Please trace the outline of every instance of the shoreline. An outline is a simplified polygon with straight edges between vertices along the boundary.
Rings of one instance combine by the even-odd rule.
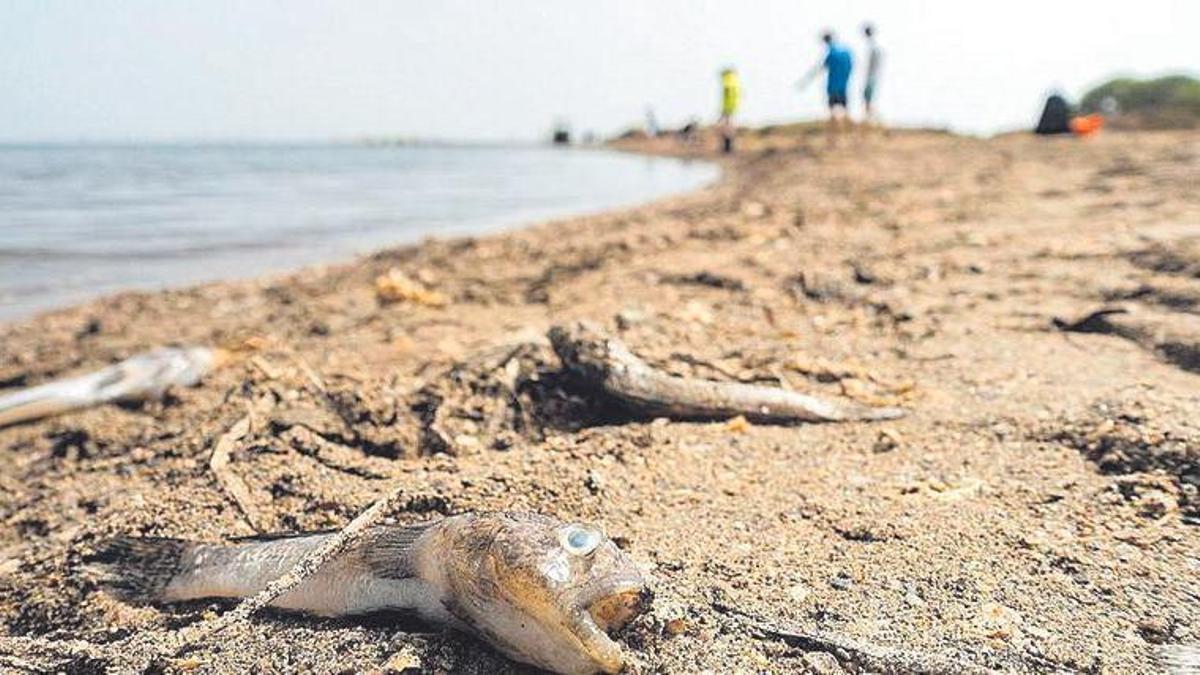
[[[123,151],[111,162],[130,171],[146,161],[162,171],[192,171],[215,162],[217,170],[191,176],[202,185],[194,189],[120,182],[98,188],[97,200],[122,187],[132,193],[88,215],[97,223],[89,242],[61,240],[72,227],[69,220],[48,218],[41,236],[30,227],[18,227],[13,247],[0,249],[0,257],[26,270],[23,276],[0,280],[0,323],[30,318],[40,311],[61,309],[119,292],[184,290],[191,286],[292,275],[307,267],[348,264],[383,250],[417,244],[425,239],[493,235],[548,220],[581,217],[637,205],[719,180],[719,172],[711,162],[698,167],[676,158],[655,158],[641,181],[626,178],[644,166],[618,151],[605,148],[585,153],[545,145],[501,148],[419,146],[374,149],[364,146],[313,144],[302,146],[258,146],[269,154],[255,157],[259,165],[220,168],[228,159],[221,153],[235,145],[200,147],[200,155],[174,153],[175,146],[148,145],[149,159]],[[30,208],[13,212],[17,221],[40,222],[36,205],[51,197],[55,183],[27,189]],[[316,185],[313,195],[292,194],[278,187],[279,171],[294,166],[297,173],[288,179],[298,185]],[[94,147],[64,146],[80,165],[79,176],[88,176]],[[149,242],[157,236],[163,243],[140,243],[112,224],[128,216]],[[178,208],[167,208],[138,191],[158,189],[178,200]],[[510,185],[501,174],[490,189],[484,180],[489,172],[519,172],[522,184]],[[435,184],[443,172],[457,188]],[[261,208],[274,215],[265,219],[251,215]],[[361,178],[364,185],[354,188],[346,176]],[[204,202],[217,200],[223,206],[215,211]],[[266,182],[263,188],[246,185],[255,181]],[[350,207],[357,199],[371,206]]]
[[[1197,368],[1168,345],[1200,344],[1193,313],[1200,294],[1187,270],[1200,269],[1200,230],[1200,199],[1191,184],[1200,163],[1200,132],[1107,134],[1085,142],[1014,137],[983,139],[914,132],[849,139],[834,153],[813,133],[748,133],[714,185],[627,209],[544,222],[501,234],[424,242],[282,276],[151,293],[129,292],[0,327],[0,382],[10,389],[89,370],[160,344],[255,345],[242,359],[160,404],[104,407],[0,431],[0,513],[11,526],[0,536],[0,633],[42,637],[58,631],[98,644],[135,636],[144,645],[169,645],[180,628],[226,606],[133,607],[112,599],[81,579],[80,559],[97,540],[122,533],[201,539],[340,527],[382,494],[402,487],[399,523],[476,510],[529,510],[599,524],[658,579],[654,608],[625,631],[621,641],[641,671],[842,672],[921,660],[1011,671],[1062,669],[1155,673],[1157,645],[1200,640],[1194,584],[1200,503],[1190,477],[1200,470],[1200,427],[1194,419]],[[763,384],[911,411],[897,422],[791,425],[647,420],[600,407],[566,389],[541,338],[551,325],[582,319],[604,324],[646,361],[675,375]],[[318,672],[378,668],[522,672],[478,642],[449,632],[410,633],[388,622],[335,621],[271,613],[198,644],[188,657],[211,672],[306,668]],[[1111,332],[1063,333],[1051,326],[1118,301],[1132,310]],[[831,650],[774,637],[742,616],[864,644],[866,651]],[[215,442],[248,415],[249,429],[230,451],[228,467],[245,487],[231,492],[209,466]],[[394,271],[426,292],[395,302],[382,301],[375,280]],[[662,151],[654,143],[625,143],[625,150]]]

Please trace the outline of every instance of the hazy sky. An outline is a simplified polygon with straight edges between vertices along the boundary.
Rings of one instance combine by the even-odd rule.
[[[744,95],[743,120],[754,124],[822,114],[821,86],[797,94],[792,83],[819,55],[818,30],[830,25],[861,54],[860,23],[875,21],[886,57],[879,103],[886,119],[895,123],[948,125],[959,130],[985,132],[1032,124],[1046,92],[1055,85],[1074,95],[1112,73],[1151,74],[1200,68],[1200,0],[1008,0],[981,2],[962,0],[761,1],[635,0],[372,1],[358,0],[3,0],[0,4],[0,140],[317,139],[393,135],[467,139],[539,138],[560,115],[576,127],[608,134],[641,121],[649,104],[664,124],[676,124],[694,115],[709,121],[717,112],[717,69],[731,63],[741,70]]]

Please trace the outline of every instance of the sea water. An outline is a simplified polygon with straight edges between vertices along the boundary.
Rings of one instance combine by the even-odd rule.
[[[487,233],[542,220],[629,205],[696,188],[715,179],[719,170],[707,163],[629,155],[595,149],[566,149],[538,146],[378,146],[328,145],[79,145],[0,146],[0,319],[9,319],[124,289],[150,289],[284,271],[310,263],[344,261],[358,254],[423,238]]]

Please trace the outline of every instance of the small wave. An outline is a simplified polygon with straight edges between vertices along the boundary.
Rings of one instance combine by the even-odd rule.
[[[242,242],[201,243],[184,245],[165,249],[92,251],[43,247],[0,247],[0,262],[47,262],[77,260],[85,261],[92,260],[157,260],[190,258],[206,255],[239,251],[278,250],[291,248],[298,245],[294,239],[279,239]]]
[[[0,152],[0,281],[0,317],[9,316],[118,288],[152,287],[260,274],[319,261],[341,260],[368,250],[414,241],[422,236],[488,232],[534,220],[626,205],[709,182],[714,173],[666,160],[647,160],[600,152],[563,153],[549,148],[407,148],[208,146],[80,146]],[[639,170],[648,165],[665,169]]]

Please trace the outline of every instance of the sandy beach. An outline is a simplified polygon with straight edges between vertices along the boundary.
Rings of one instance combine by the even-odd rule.
[[[337,528],[392,489],[403,490],[398,523],[475,510],[523,509],[598,523],[655,576],[655,604],[621,634],[636,672],[835,672],[994,669],[1010,672],[1158,673],[1157,645],[1200,642],[1200,379],[1200,132],[1108,133],[1087,140],[1003,136],[984,140],[923,131],[849,138],[835,151],[805,126],[749,133],[713,187],[628,210],[553,222],[500,236],[432,241],[285,276],[157,293],[131,292],[0,326],[0,392],[94,369],[170,342],[238,347],[233,363],[159,404],[102,407],[0,431],[0,633],[3,668],[57,668],[69,671],[526,672],[473,638],[383,617],[337,621],[270,612],[176,650],[178,632],[229,609],[230,602],[137,608],[109,597],[83,575],[81,561],[99,540],[118,534],[218,539],[259,533]],[[604,326],[650,363],[676,375],[764,384],[910,411],[897,421],[785,426],[731,421],[683,422],[633,415],[571,388],[543,336],[551,325],[580,318]],[[713,143],[682,149],[671,140],[616,142],[628,151],[704,156]],[[380,298],[377,279],[392,272],[422,291],[393,302]],[[213,451],[224,442],[229,463],[214,471]],[[838,650],[799,635],[821,634],[845,646]],[[1098,309],[1127,311],[1080,322]]]

